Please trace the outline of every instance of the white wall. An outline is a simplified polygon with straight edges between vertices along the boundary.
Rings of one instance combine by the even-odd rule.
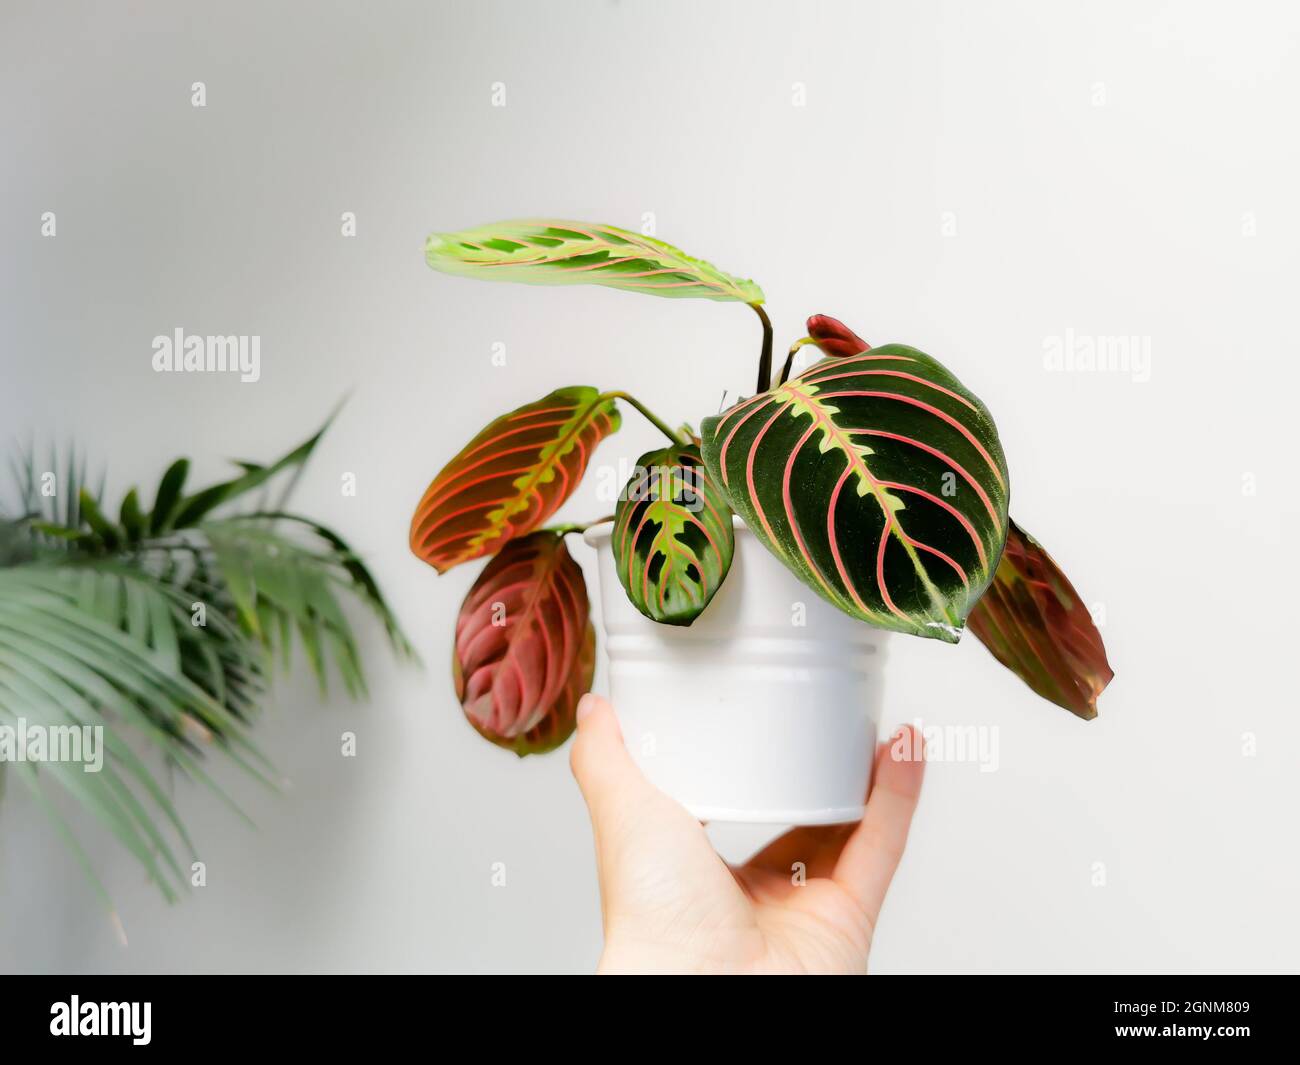
[[[758,329],[743,307],[643,299],[604,290],[490,286],[433,275],[421,262],[425,232],[538,213],[638,225],[654,211],[659,235],[765,286],[781,348],[815,311],[841,316],[871,342],[907,341],[945,360],[994,410],[1011,462],[1016,517],[1046,543],[1104,618],[1115,681],[1088,725],[1036,699],[970,638],[958,647],[895,639],[886,720],[997,725],[1001,767],[933,764],[909,853],[884,916],[873,961],[877,971],[1296,970],[1300,944],[1294,905],[1297,718],[1293,668],[1295,295],[1300,266],[1299,10],[1283,3],[617,4],[4,4],[0,15],[0,361],[0,427],[7,439],[80,440],[111,468],[110,493],[155,478],[182,451],[215,477],[224,458],[267,457],[307,434],[346,391],[352,397],[301,486],[297,505],[342,529],[370,559],[428,665],[399,670],[374,640],[371,704],[321,703],[307,683],[284,684],[259,736],[293,786],[281,797],[223,773],[259,826],[248,830],[198,788],[176,788],[208,866],[209,885],[173,908],[156,899],[131,861],[82,825],[131,937],[121,948],[75,867],[16,787],[0,803],[0,967],[22,971],[587,970],[599,951],[599,919],[587,824],[564,754],[522,762],[477,740],[461,720],[446,670],[453,616],[475,567],[438,578],[406,552],[408,516],[431,475],[490,416],[567,383],[630,389],[675,421],[714,412],[723,391],[751,388]],[[150,371],[151,338],[173,329],[262,335],[262,379],[255,384]],[[1044,343],[1066,333],[1149,337],[1151,376],[1045,371]],[[597,464],[635,457],[656,435],[630,415]],[[590,481],[563,513],[584,518],[598,508]],[[358,758],[339,757],[342,730],[359,733]],[[339,236],[340,212],[357,212],[358,237]],[[58,212],[57,238],[38,235],[45,210]],[[507,888],[488,885],[494,861],[507,863]],[[356,499],[339,494],[342,472],[358,475]],[[507,84],[507,107],[489,106],[494,81]],[[191,107],[190,84],[202,80],[208,107]],[[508,368],[490,365],[494,341],[506,344]]]

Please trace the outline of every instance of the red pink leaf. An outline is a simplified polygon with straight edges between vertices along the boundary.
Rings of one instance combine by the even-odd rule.
[[[557,745],[569,734],[564,729],[580,695],[588,689],[594,664],[594,637],[589,618],[589,602],[581,569],[568,553],[562,536],[547,529],[511,540],[487,566],[471,588],[457,619],[453,666],[456,694],[470,723],[490,741],[523,754]]]

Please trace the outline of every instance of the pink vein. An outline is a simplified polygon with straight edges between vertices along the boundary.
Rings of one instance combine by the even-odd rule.
[[[891,439],[917,447],[943,460],[959,473],[976,492],[983,503],[999,534],[1001,530],[1001,521],[985,490],[962,465],[942,451],[921,441],[898,434],[882,430],[866,429],[851,429],[850,433],[874,436]]]
[[[926,491],[912,485],[896,482],[881,482],[884,487],[909,492],[917,495],[942,508],[952,515],[964,528],[974,544],[982,567],[987,569],[987,560],[982,540],[969,519],[955,507],[946,501]]]
[[[888,376],[911,381],[939,392],[963,404],[976,413],[980,413],[979,408],[965,397],[954,391],[920,376],[900,371],[890,370],[857,370],[846,373],[828,375],[817,378],[816,383],[820,384],[827,381],[845,378],[853,378],[865,376]]]
[[[960,432],[985,460],[1001,487],[1005,488],[1005,481],[999,467],[985,448],[968,428],[954,417],[936,407],[914,398],[895,393],[884,391],[852,390],[827,393],[818,393],[818,400],[838,398],[861,397],[893,399],[921,409],[945,422]]]
[[[764,530],[770,541],[775,543],[776,539],[756,491],[753,479],[753,465],[756,452],[764,436],[773,423],[784,411],[784,406],[777,406],[776,410],[759,431],[750,445],[746,460],[746,479],[748,494],[760,519]]]

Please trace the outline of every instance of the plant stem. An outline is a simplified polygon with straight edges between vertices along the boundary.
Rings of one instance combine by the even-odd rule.
[[[810,337],[805,337],[796,342],[790,347],[788,355],[781,372],[778,384],[784,384],[788,378],[791,370],[794,357],[797,351],[802,347],[810,343],[816,342]]]
[[[614,520],[614,515],[609,515],[584,523],[575,523],[553,526],[550,530],[561,536],[571,533],[582,533],[593,526]]]
[[[620,399],[626,402],[637,410],[650,422],[661,431],[676,445],[687,443],[664,422],[634,397],[623,391],[611,391],[602,394],[601,399]]]
[[[767,391],[771,386],[771,376],[773,333],[771,322],[760,304],[752,303],[750,305],[759,317],[763,328],[763,338],[760,356],[757,386],[757,392],[761,393]]]

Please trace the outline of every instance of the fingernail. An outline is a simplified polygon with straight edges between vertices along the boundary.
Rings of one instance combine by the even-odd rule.
[[[580,699],[576,708],[576,720],[580,722],[593,711],[596,704],[596,699],[593,693],[586,693]]]

